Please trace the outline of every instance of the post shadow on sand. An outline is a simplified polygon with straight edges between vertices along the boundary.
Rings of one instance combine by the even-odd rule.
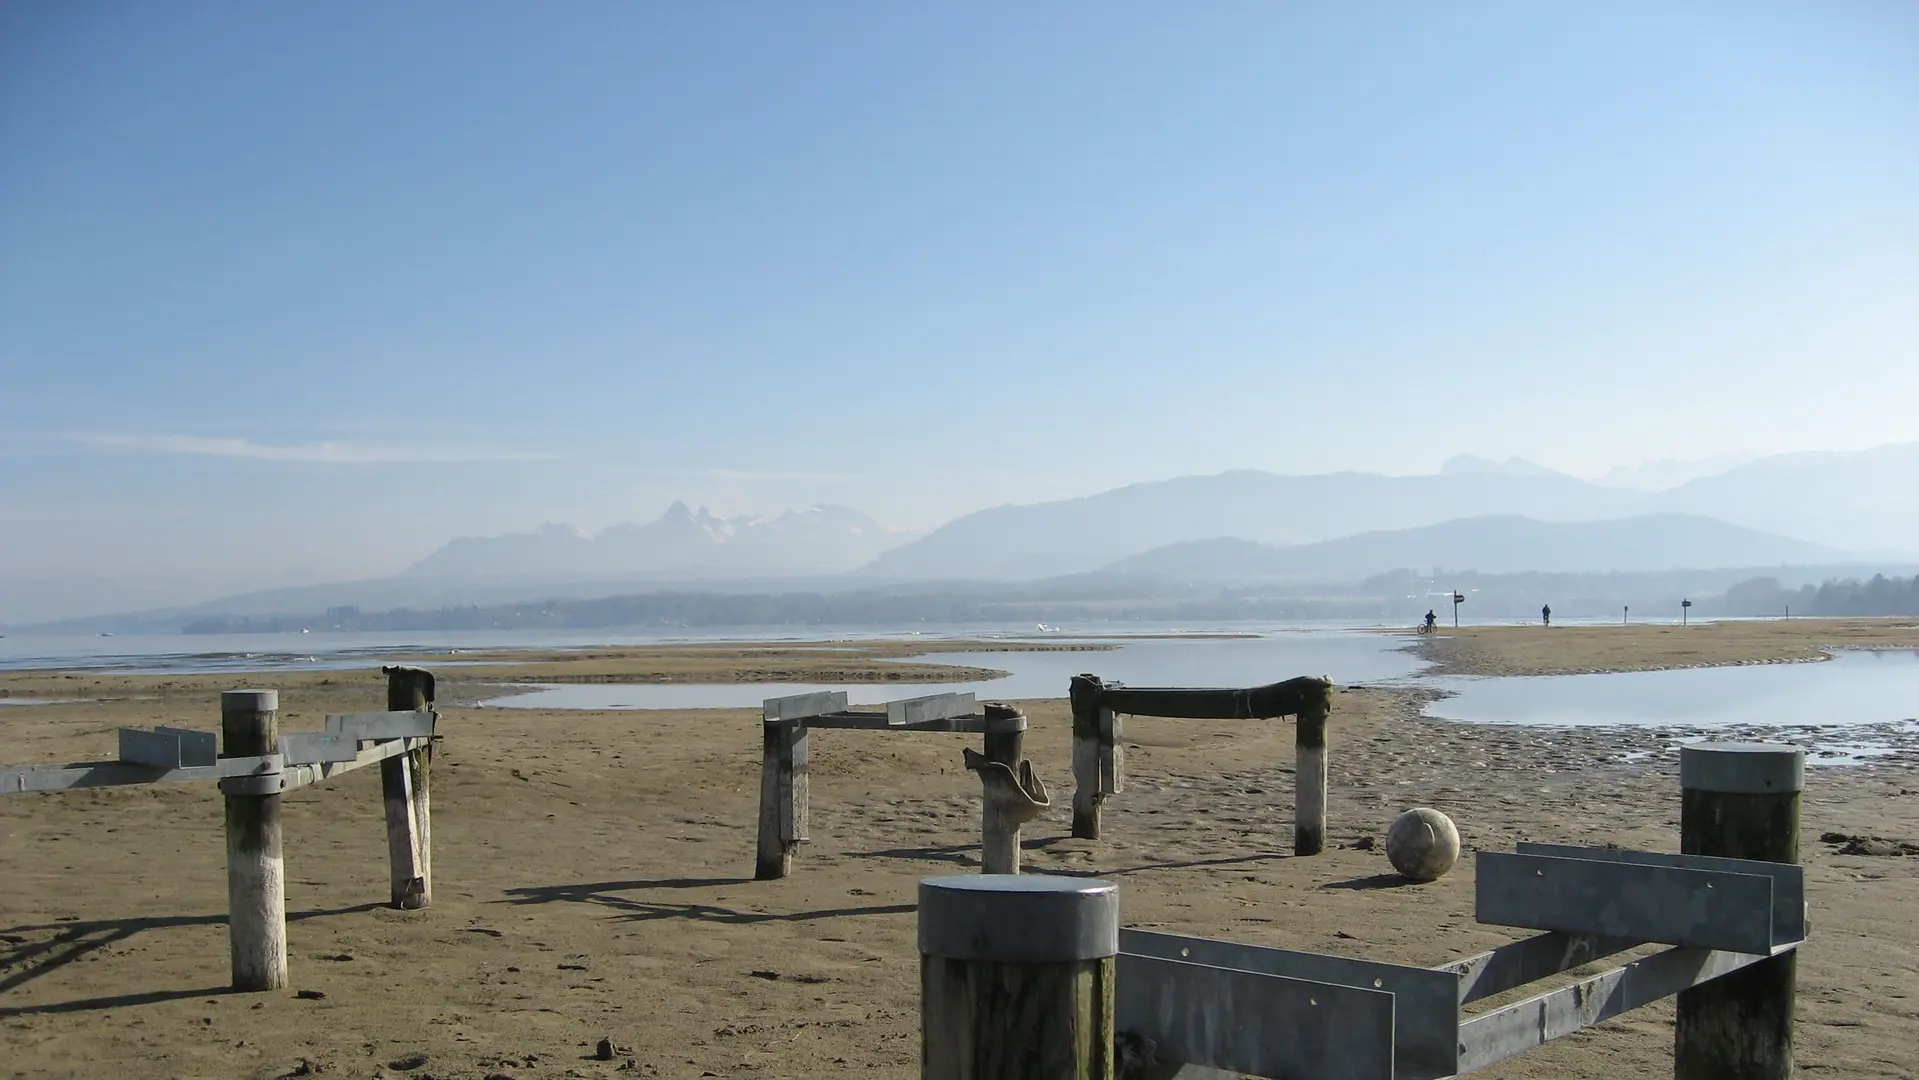
[[[584,903],[610,908],[624,921],[650,921],[675,918],[735,925],[749,925],[766,922],[795,922],[834,918],[913,913],[917,904],[873,905],[781,913],[743,911],[714,904],[653,902],[622,894],[652,890],[755,885],[751,878],[675,879],[615,881],[505,889],[506,900],[492,902],[519,905],[557,903]]]
[[[120,943],[143,931],[196,926],[226,925],[228,916],[221,914],[146,917],[85,921],[59,921],[10,927],[0,930],[0,970],[20,969],[0,979],[0,995],[108,946]],[[0,1007],[0,1017],[35,1013],[80,1011],[197,996],[212,996],[229,991],[226,987],[214,989],[163,991],[27,1007]],[[378,903],[364,903],[345,907],[288,912],[289,922],[327,916],[365,913],[386,906]],[[25,935],[54,931],[54,936],[45,940],[29,940]]]
[[[1069,867],[1032,868],[1028,872],[1059,876],[1096,878],[1159,870],[1186,869],[1291,859],[1291,853],[1273,852],[1245,855],[1143,864],[1131,867],[1082,869]],[[890,858],[954,864],[975,867],[980,864],[978,843],[906,847],[845,853],[851,858]],[[1072,837],[1043,837],[1023,841],[1021,846],[1024,851],[1045,850]]]
[[[1319,888],[1328,889],[1363,890],[1390,889],[1422,884],[1397,873],[1383,873],[1322,884]]]

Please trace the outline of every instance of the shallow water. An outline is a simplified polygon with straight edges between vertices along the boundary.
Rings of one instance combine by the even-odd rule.
[[[981,652],[945,653],[919,658],[912,662],[987,667],[1010,672],[1004,679],[958,683],[803,684],[595,684],[543,685],[532,692],[486,701],[487,706],[548,709],[758,708],[765,698],[843,689],[855,705],[948,692],[973,692],[982,699],[1026,700],[1066,697],[1071,676],[1085,672],[1139,686],[1256,686],[1302,675],[1325,675],[1342,685],[1404,679],[1416,673],[1424,663],[1403,650],[1405,638],[1357,631],[1279,631],[1251,638],[1198,638],[1114,639],[1115,650],[1092,652]]]
[[[611,646],[745,642],[857,642],[879,640],[965,640],[1067,636],[1093,634],[1199,633],[1214,630],[1255,633],[1277,629],[1331,629],[1356,625],[1351,623],[1237,624],[1174,627],[1140,623],[1065,625],[1056,633],[1037,633],[1033,623],[952,625],[929,629],[923,624],[890,627],[776,626],[704,628],[668,627],[581,631],[500,631],[349,632],[331,631],[211,635],[15,635],[0,637],[0,671],[38,669],[98,669],[123,674],[182,674],[206,672],[363,668],[397,654],[586,649]]]
[[[1744,726],[1785,727],[1847,726],[1903,722],[1919,717],[1919,652],[1859,652],[1840,652],[1830,661],[1597,674],[1479,678],[1455,677],[1420,680],[1455,695],[1429,705],[1428,716],[1481,723],[1563,726],[1721,727]]]

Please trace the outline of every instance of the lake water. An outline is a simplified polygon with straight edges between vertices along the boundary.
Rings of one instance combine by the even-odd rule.
[[[1429,716],[1480,723],[1568,726],[1788,727],[1845,726],[1905,723],[1919,716],[1919,652],[1839,652],[1832,661],[1581,675],[1474,678],[1438,678],[1421,681],[1454,694],[1427,707]]]
[[[1007,678],[963,683],[805,684],[573,684],[543,686],[533,692],[487,701],[488,706],[548,709],[754,708],[770,697],[833,690],[846,690],[853,704],[869,704],[906,697],[951,692],[973,692],[983,700],[1064,698],[1072,675],[1086,672],[1138,686],[1255,686],[1303,675],[1327,675],[1340,685],[1404,679],[1416,673],[1424,664],[1403,650],[1406,638],[1351,630],[1272,631],[1256,637],[1109,639],[1116,649],[1094,652],[958,652],[927,656],[915,662],[995,668],[1009,672]]]
[[[1124,634],[1231,632],[1344,628],[1354,624],[1325,622],[1166,626],[1141,623],[1066,625],[1056,633],[1038,634],[1033,623],[879,627],[779,626],[700,628],[673,627],[551,632],[501,631],[456,631],[372,633],[326,631],[219,635],[13,635],[0,638],[0,671],[56,668],[110,670],[124,674],[184,674],[198,672],[345,669],[372,667],[396,655],[500,652],[510,650],[569,650],[612,646],[738,642],[848,642],[913,639],[966,640]]]

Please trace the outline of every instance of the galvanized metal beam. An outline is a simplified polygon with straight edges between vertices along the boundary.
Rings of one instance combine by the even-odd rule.
[[[1759,954],[1773,948],[1773,878],[1767,875],[1481,851],[1476,860],[1476,916],[1480,922],[1562,932],[1633,938],[1658,943]]]
[[[1548,932],[1437,967],[1432,970],[1454,974],[1458,980],[1458,1004],[1465,1005],[1639,946],[1644,942],[1635,939]]]
[[[1681,947],[1638,960],[1573,984],[1464,1021],[1459,1027],[1460,1072],[1468,1072],[1485,1067],[1620,1014],[1768,958],[1764,955]]]
[[[1117,962],[1115,1010],[1116,1030],[1150,1039],[1160,1062],[1203,1066],[1263,1077],[1313,1077],[1319,1080],[1393,1080],[1394,995],[1383,990],[1363,989],[1121,952]]]
[[[434,734],[437,714],[431,711],[396,711],[392,712],[333,715],[326,717],[325,733],[345,739],[352,739],[364,742],[401,738],[429,737]]]
[[[1804,867],[1796,864],[1706,856],[1647,852],[1615,848],[1599,848],[1525,842],[1517,843],[1517,853],[1595,861],[1682,868],[1769,876],[1773,881],[1773,916],[1774,946],[1806,938],[1806,905],[1804,895]]]
[[[886,702],[885,713],[889,723],[894,726],[912,725],[972,715],[978,711],[973,692],[931,695]]]
[[[827,691],[765,699],[763,703],[763,717],[768,722],[799,720],[847,710],[848,696],[845,691]]]
[[[184,781],[216,781],[226,777],[251,775],[263,771],[280,760],[278,755],[218,759],[213,765],[174,768],[119,762],[98,762],[0,767],[0,795]]]
[[[1393,1043],[1396,1080],[1429,1080],[1457,1073],[1458,975],[1453,972],[1139,930],[1121,930],[1120,947],[1122,955],[1141,955],[1228,969],[1390,993],[1394,995]]]

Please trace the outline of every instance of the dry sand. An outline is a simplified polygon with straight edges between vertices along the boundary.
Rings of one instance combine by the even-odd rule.
[[[0,797],[0,1074],[23,1077],[660,1077],[917,1076],[919,1050],[913,901],[921,876],[976,870],[978,783],[960,767],[965,736],[821,731],[813,736],[813,838],[784,882],[751,881],[759,761],[757,716],[750,711],[558,712],[459,708],[496,669],[442,668],[443,742],[434,772],[435,905],[424,912],[390,911],[376,769],[288,796],[285,822],[292,981],[326,996],[228,995],[219,797],[206,785]],[[1067,840],[1068,720],[1063,701],[1029,702],[1028,752],[1061,806],[1027,827],[1027,868],[1096,872],[1120,882],[1127,923],[1251,942],[1432,965],[1523,935],[1474,923],[1470,861],[1436,884],[1400,886],[1380,853],[1341,847],[1313,859],[1290,858],[1292,725],[1138,719],[1128,723],[1128,790],[1107,805],[1105,841]],[[1330,840],[1379,835],[1399,809],[1424,803],[1453,814],[1469,847],[1506,850],[1518,838],[1676,849],[1679,798],[1670,753],[1627,758],[1671,741],[1653,733],[1475,727],[1421,719],[1416,691],[1363,688],[1335,698]],[[1800,966],[1799,1063],[1809,1076],[1913,1077],[1919,1064],[1919,859],[1840,855],[1817,838],[1827,830],[1919,841],[1919,763],[1814,770],[1806,794],[1803,845],[1815,924]],[[113,727],[160,722],[215,728],[218,690],[245,684],[280,686],[286,730],[318,728],[325,713],[381,708],[377,671],[260,676],[4,675],[0,687],[16,696],[106,699],[0,710],[1,759],[14,762],[109,758]],[[1795,658],[1837,640],[1889,645],[1912,628],[1794,622],[1690,629],[1683,645],[1660,628],[1478,631],[1423,643],[1455,670],[1529,672]],[[1670,1074],[1671,1010],[1670,1002],[1638,1011],[1479,1074],[1491,1077],[1609,1077]],[[676,659],[658,650],[599,651],[572,675],[597,678],[737,675],[833,678],[885,655],[775,647]],[[589,1059],[600,1037],[630,1050],[609,1063]]]

